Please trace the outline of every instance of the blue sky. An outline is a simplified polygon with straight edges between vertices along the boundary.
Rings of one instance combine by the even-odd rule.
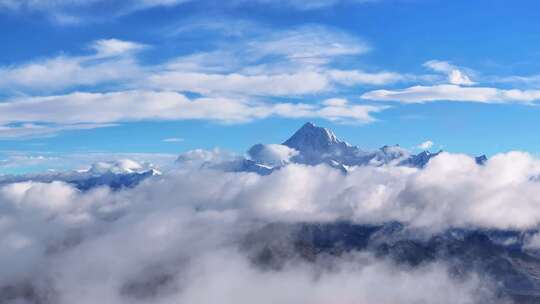
[[[341,138],[367,149],[374,149],[385,144],[398,144],[411,149],[428,140],[434,143],[432,148],[477,155],[519,150],[539,154],[540,142],[537,138],[540,91],[540,39],[539,5],[537,1],[522,1],[362,0],[259,0],[253,1],[153,0],[105,1],[0,0],[0,30],[3,41],[0,58],[0,172],[9,173],[78,165],[77,159],[88,161],[88,155],[132,156],[164,161],[183,151],[198,148],[210,149],[216,147],[241,153],[257,142],[272,143],[282,142],[307,120],[333,129]]]

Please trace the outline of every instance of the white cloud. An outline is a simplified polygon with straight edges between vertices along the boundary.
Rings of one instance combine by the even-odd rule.
[[[328,256],[308,262],[292,258],[280,268],[262,270],[242,246],[246,234],[257,229],[260,221],[304,223],[310,221],[351,219],[358,223],[378,223],[382,220],[399,219],[408,224],[428,229],[448,225],[472,225],[505,227],[509,224],[524,227],[538,223],[538,201],[535,194],[540,185],[525,178],[539,168],[537,160],[520,153],[495,156],[485,166],[477,166],[467,156],[446,154],[423,171],[407,168],[385,167],[359,167],[349,175],[325,166],[312,167],[293,165],[267,176],[244,173],[228,173],[200,169],[174,172],[145,182],[137,188],[114,192],[104,188],[81,192],[62,182],[46,184],[30,182],[0,186],[0,245],[1,286],[28,283],[36,298],[56,294],[55,303],[131,303],[135,300],[157,303],[215,303],[217,298],[226,303],[326,303],[330,302],[437,303],[457,303],[494,302],[480,299],[488,282],[474,274],[456,279],[443,261],[430,262],[417,267],[401,266],[366,252],[354,252]],[[294,244],[279,240],[283,250]],[[393,288],[380,289],[381,285]]]
[[[256,162],[274,167],[283,165],[288,163],[290,159],[298,154],[298,151],[283,145],[275,144],[257,144],[251,148],[248,152],[249,157]]]
[[[33,13],[38,12],[50,18],[53,22],[63,25],[70,25],[97,21],[101,22],[136,12],[149,9],[158,8],[170,8],[192,2],[207,2],[207,5],[219,6],[225,9],[242,9],[245,5],[255,3],[260,6],[279,8],[301,10],[309,10],[322,9],[341,4],[350,4],[370,2],[374,2],[379,0],[312,0],[308,1],[290,0],[258,0],[254,1],[238,0],[232,0],[224,2],[209,0],[99,0],[0,0],[0,12],[3,10],[20,13]],[[102,10],[105,5],[108,10]]]
[[[321,26],[305,26],[295,29],[268,33],[266,37],[253,40],[247,43],[248,51],[254,55],[261,57],[269,55],[280,55],[285,56],[288,60],[309,63],[320,64],[339,56],[363,54],[370,51],[370,47],[367,43],[356,37],[341,31],[335,30]]]
[[[168,72],[150,76],[149,83],[151,87],[169,90],[188,91],[204,94],[241,94],[267,96],[299,95],[316,93],[329,90],[330,84],[325,76],[315,72],[302,72],[290,74],[265,75],[261,75],[223,74],[189,73],[177,72]]]
[[[103,39],[95,41],[91,44],[91,48],[96,51],[96,57],[110,57],[122,55],[124,56],[139,50],[145,48],[145,45],[133,42],[116,39]]]
[[[101,162],[109,162],[113,159],[121,160],[128,159],[141,163],[150,163],[155,165],[160,168],[168,169],[177,157],[177,154],[157,153],[124,153],[102,152],[90,151],[74,153],[63,153],[43,151],[38,152],[18,151],[0,151],[0,168],[4,174],[12,173],[31,172],[33,173],[47,170],[51,172],[59,172],[71,170],[74,168],[82,170],[88,169],[88,165]]]
[[[87,48],[94,52],[89,55],[66,55],[0,68],[0,87],[18,97],[8,97],[0,105],[0,123],[4,139],[17,134],[31,136],[49,136],[65,130],[105,126],[123,121],[200,119],[234,123],[250,121],[275,116],[291,118],[319,118],[348,123],[368,123],[376,120],[371,115],[389,107],[350,103],[344,99],[340,104],[312,101],[308,103],[271,102],[271,97],[302,96],[339,91],[339,87],[363,84],[373,85],[398,81],[403,78],[398,74],[389,72],[369,73],[357,70],[339,70],[330,68],[334,61],[345,56],[360,55],[370,50],[366,43],[343,32],[319,26],[306,26],[295,29],[276,31],[251,27],[256,32],[264,35],[245,34],[238,37],[238,41],[229,41],[214,51],[189,54],[160,64],[142,65],[136,59],[138,52],[149,47],[144,44],[116,39],[103,39],[92,42]],[[190,100],[180,92],[198,93],[203,96]],[[24,124],[24,129],[11,124]],[[111,92],[101,93],[107,87]],[[135,86],[141,90],[132,90]]]
[[[115,124],[98,124],[88,123],[68,125],[44,125],[29,123],[24,123],[18,126],[0,125],[0,139],[25,139],[39,137],[51,137],[56,135],[61,132],[76,130],[89,130],[99,128],[112,127],[117,125]]]
[[[167,138],[163,139],[163,142],[170,143],[177,143],[184,142],[184,139],[182,138],[173,137],[171,138]]]
[[[419,145],[418,144],[418,148],[424,150],[428,150],[433,147],[434,143],[430,140],[424,142]]]
[[[254,0],[253,2],[270,5],[277,6],[284,6],[296,9],[303,10],[315,10],[320,9],[327,8],[331,6],[342,4],[366,3],[380,1],[378,0],[313,0],[309,1],[295,0]],[[237,4],[238,3],[252,2],[245,0],[236,0]]]
[[[443,73],[447,74],[448,78],[448,83],[456,85],[462,85],[467,86],[476,84],[472,81],[467,73],[460,68],[453,65],[446,61],[432,60],[425,63],[424,64],[425,67],[429,68],[434,71]]]
[[[0,186],[0,245],[1,286],[30,283],[37,297],[53,293],[59,296],[57,303],[132,303],[135,299],[163,303],[215,303],[216,296],[226,303],[250,303],[257,301],[264,303],[326,303],[330,301],[348,302],[353,301],[398,303],[457,303],[494,302],[480,299],[488,282],[481,276],[453,277],[442,261],[430,262],[417,267],[400,266],[361,251],[304,262],[292,259],[281,268],[261,271],[241,245],[246,233],[258,228],[260,222],[301,222],[347,220],[362,224],[377,224],[388,221],[399,221],[410,227],[430,232],[448,228],[527,229],[537,227],[540,221],[539,199],[540,183],[530,178],[540,173],[540,161],[524,153],[514,152],[494,156],[481,167],[469,156],[444,153],[432,160],[424,170],[395,167],[357,167],[347,174],[326,166],[290,165],[268,176],[186,168],[149,180],[135,188],[112,192],[103,188],[82,192],[60,182],[46,184],[30,182]],[[530,237],[529,246],[535,249],[536,237]],[[280,248],[288,248],[287,240],[280,241]],[[381,284],[392,288],[380,289]],[[80,298],[83,293],[93,296]]]
[[[7,91],[25,91],[29,93],[40,91],[53,92],[80,86],[93,86],[101,84],[131,81],[142,78],[143,69],[138,65],[133,56],[135,52],[143,49],[144,45],[132,42],[115,39],[93,41],[89,47],[96,53],[88,56],[60,56],[26,63],[14,66],[0,67],[0,87]]]
[[[336,82],[344,85],[351,86],[360,84],[377,85],[381,85],[393,83],[407,79],[404,75],[392,72],[381,72],[369,73],[358,70],[331,70],[328,74],[332,80]]]
[[[368,224],[397,221],[411,226],[434,231],[444,230],[450,227],[459,228],[479,227],[489,229],[532,229],[540,223],[539,199],[536,194],[540,189],[540,183],[532,178],[540,174],[540,161],[525,153],[513,152],[493,156],[482,166],[477,165],[474,158],[466,155],[443,153],[431,160],[425,169],[421,170],[404,167],[353,167],[348,175],[344,175],[338,170],[323,166],[312,167],[299,165],[290,165],[267,176],[262,177],[235,173],[226,174],[202,173],[200,177],[188,171],[177,178],[185,184],[174,183],[175,190],[182,192],[205,184],[214,185],[214,190],[222,188],[227,197],[215,203],[222,207],[239,208],[249,214],[272,221],[321,221],[350,220],[357,223]],[[199,197],[197,201],[208,201]],[[166,193],[172,190],[160,189]]]
[[[436,85],[432,86],[415,86],[400,90],[375,90],[364,93],[361,97],[364,99],[380,101],[393,101],[403,103],[422,103],[438,101],[478,102],[479,103],[514,103],[531,104],[540,98],[540,90],[501,89],[488,87],[463,87],[455,85]]]
[[[169,7],[192,1],[193,0],[132,0],[118,1],[96,0],[0,0],[0,10],[8,10],[20,13],[29,12],[38,12],[46,15],[59,24],[76,24],[90,20],[96,20],[106,16],[110,18],[119,16],[145,9],[160,7]],[[96,9],[104,5],[108,5],[108,11]],[[96,11],[100,13],[93,16],[91,13]]]
[[[37,296],[54,293],[59,296],[57,303],[96,303],[132,303],[134,299],[163,303],[214,303],[217,296],[224,302],[249,303],[263,299],[261,303],[326,303],[330,301],[353,301],[398,303],[459,303],[494,302],[479,299],[487,283],[482,276],[453,277],[442,260],[415,267],[403,267],[363,252],[356,252],[304,262],[292,259],[280,268],[261,271],[241,245],[245,234],[259,227],[257,223],[276,222],[300,223],[338,220],[366,224],[397,221],[421,231],[436,232],[449,228],[536,229],[540,223],[539,197],[540,183],[532,178],[540,173],[540,160],[524,153],[513,152],[494,156],[480,167],[471,156],[444,153],[433,159],[424,170],[400,167],[356,167],[348,175],[327,166],[290,165],[267,176],[245,173],[230,173],[186,167],[149,180],[135,188],[112,192],[105,188],[81,192],[66,184],[29,182],[0,186],[0,267],[0,286],[22,282],[31,283]],[[218,153],[198,151],[185,158],[213,160]],[[537,248],[537,236],[532,235],[527,246]],[[288,248],[287,240],[279,240],[282,250]],[[119,167],[134,168],[129,161]],[[376,288],[382,285],[392,286],[391,290]],[[81,293],[92,295],[81,299]]]
[[[361,40],[342,32],[320,26],[305,26],[296,29],[281,31],[255,29],[265,34],[240,36],[238,41],[229,41],[214,51],[189,54],[160,64],[142,65],[136,59],[138,52],[149,47],[140,43],[115,39],[103,39],[92,42],[88,47],[93,53],[88,55],[62,55],[12,66],[0,67],[0,87],[18,97],[7,97],[0,105],[1,137],[6,138],[18,135],[23,137],[52,136],[63,130],[98,128],[125,121],[202,119],[232,123],[244,122],[275,116],[291,118],[320,118],[343,123],[367,123],[375,121],[372,115],[389,107],[350,103],[344,100],[341,104],[318,103],[314,100],[309,103],[270,102],[271,97],[302,96],[339,91],[340,87],[364,84],[372,85],[394,82],[405,78],[396,73],[386,72],[369,73],[358,70],[338,70],[331,67],[334,61],[345,56],[357,56],[369,51],[369,46]],[[180,92],[199,93],[201,97],[190,100]],[[112,91],[103,93],[104,87]],[[132,90],[135,86],[141,90]],[[25,125],[20,127],[12,123]]]
[[[320,118],[337,121],[348,121],[362,123],[372,122],[374,118],[370,115],[383,110],[387,107],[379,106],[344,104],[335,106],[295,103],[274,103],[256,102],[240,99],[214,98],[198,98],[191,100],[181,94],[173,92],[138,91],[123,91],[107,93],[74,93],[65,95],[42,97],[19,98],[0,103],[0,124],[35,121],[68,125],[83,123],[104,123],[145,120],[175,120],[198,119],[219,121],[229,123],[238,123],[275,116],[290,118]]]
[[[459,70],[453,70],[449,72],[448,76],[448,80],[450,84],[461,85],[474,85],[475,83],[471,81],[469,77]]]
[[[380,85],[404,80],[406,77],[394,72],[367,72],[359,70],[340,70],[332,68],[333,63],[340,58],[362,55],[370,50],[370,46],[360,39],[341,31],[320,26],[308,26],[282,31],[274,31],[251,25],[241,24],[241,28],[248,27],[249,29],[233,39],[229,37],[226,42],[219,44],[219,50],[202,53],[192,54],[174,59],[164,65],[164,68],[150,75],[148,83],[154,88],[192,91],[204,94],[244,94],[264,96],[306,95],[339,90],[339,86],[368,85]],[[213,30],[228,26],[212,23],[209,27]]]
[[[379,72],[369,73],[357,70],[339,70],[328,67],[336,60],[344,56],[361,55],[369,50],[369,46],[359,39],[339,31],[319,26],[307,26],[285,31],[275,31],[264,29],[256,29],[257,35],[246,34],[235,40],[220,43],[214,51],[190,54],[172,59],[167,62],[151,65],[142,65],[136,60],[137,52],[149,48],[144,44],[116,39],[103,39],[92,42],[89,47],[95,54],[83,56],[73,56],[63,55],[0,68],[0,87],[10,92],[27,94],[64,92],[68,89],[90,88],[98,91],[104,86],[111,86],[121,88],[143,88],[161,90],[189,91],[207,95],[228,96],[234,95],[279,96],[295,96],[335,91],[341,85],[349,86],[364,84],[372,85],[396,82],[404,78],[398,74],[390,72]]]

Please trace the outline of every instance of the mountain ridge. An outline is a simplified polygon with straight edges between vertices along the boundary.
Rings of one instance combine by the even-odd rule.
[[[351,167],[356,166],[371,166],[394,165],[421,168],[425,167],[429,161],[444,151],[432,152],[427,150],[414,154],[398,145],[386,145],[376,150],[371,151],[365,150],[357,146],[351,144],[338,138],[333,131],[327,128],[317,126],[311,122],[307,122],[298,129],[291,137],[284,141],[281,145],[287,147],[296,151],[297,153],[289,159],[283,161],[280,165],[270,168],[265,164],[263,174],[270,174],[273,170],[278,169],[291,163],[310,165],[326,164],[332,167],[337,168],[345,172]],[[242,161],[245,166],[241,165],[234,171],[246,171],[259,173],[261,164],[257,162],[257,159],[252,157]],[[487,161],[487,157],[483,155],[475,158],[479,166]],[[258,146],[259,151],[262,144],[256,144],[249,151]]]

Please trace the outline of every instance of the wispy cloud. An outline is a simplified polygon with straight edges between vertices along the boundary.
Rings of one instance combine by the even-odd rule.
[[[143,44],[115,39],[96,40],[87,47],[95,53],[89,55],[73,56],[63,55],[51,58],[38,60],[18,65],[0,67],[0,88],[7,91],[29,94],[37,92],[56,92],[75,87],[94,86],[101,84],[123,82],[140,78],[143,74],[143,69],[135,60],[135,53],[145,48]]]
[[[43,14],[59,24],[76,24],[90,20],[100,20],[89,13],[96,10],[101,12],[102,18],[106,16],[111,17],[119,16],[146,9],[157,7],[170,7],[194,0],[131,0],[119,1],[115,0],[111,1],[103,0],[0,0],[0,10],[9,10],[17,13],[38,12]],[[107,6],[107,10],[99,9],[105,6]]]
[[[182,138],[173,137],[171,138],[166,138],[162,140],[163,142],[170,143],[179,143],[184,142],[184,139]]]
[[[407,78],[397,73],[384,71],[368,72],[357,70],[343,70],[334,68],[334,61],[344,58],[360,56],[372,49],[362,40],[341,31],[320,26],[306,26],[288,30],[276,31],[250,26],[251,30],[228,42],[218,42],[215,50],[191,53],[159,63],[143,64],[136,59],[140,51],[153,49],[146,44],[116,39],[96,40],[85,47],[93,53],[81,55],[66,55],[0,68],[0,86],[15,97],[7,97],[0,105],[0,123],[4,129],[4,137],[22,134],[48,136],[64,130],[79,129],[82,125],[99,127],[117,123],[144,120],[180,120],[191,119],[217,121],[225,123],[241,123],[274,116],[290,118],[318,118],[347,123],[367,123],[375,121],[373,114],[385,110],[388,106],[351,103],[347,101],[339,105],[314,100],[309,102],[275,102],[274,97],[299,97],[337,93],[343,87],[362,85],[377,85],[398,82]],[[198,97],[188,98],[189,93],[198,93]],[[14,123],[27,127],[13,127]],[[265,35],[253,35],[262,31]]]
[[[530,105],[535,101],[540,99],[540,90],[501,89],[489,87],[465,87],[448,84],[446,85],[422,86],[415,86],[399,90],[375,90],[364,93],[361,97],[364,99],[378,101],[390,101],[402,103],[423,103],[439,101],[473,102],[482,103],[517,103]]]
[[[146,120],[176,120],[197,119],[218,121],[226,123],[240,123],[275,116],[290,118],[319,118],[337,121],[341,120],[365,123],[375,121],[371,114],[385,110],[386,106],[361,105],[345,103],[339,105],[295,103],[274,103],[237,98],[232,99],[207,97],[191,99],[182,94],[168,91],[123,91],[107,93],[74,93],[63,95],[44,97],[17,98],[0,103],[0,124],[35,121],[68,125],[83,123],[105,123]]]
[[[318,26],[305,26],[291,30],[275,31],[251,25],[247,31],[235,31],[239,34],[233,38],[226,38],[227,42],[218,43],[216,50],[179,57],[163,65],[163,69],[150,75],[148,83],[152,88],[185,91],[192,91],[203,94],[235,94],[263,96],[294,96],[335,91],[344,86],[381,85],[407,80],[409,78],[396,72],[380,71],[369,72],[356,69],[338,69],[334,67],[335,61],[346,58],[356,58],[370,51],[372,47],[361,39],[335,29]],[[205,23],[198,27],[182,29],[183,35],[187,31],[205,30],[214,31],[221,28],[219,23],[214,22],[209,25]],[[243,23],[242,28],[247,27]]]
[[[118,125],[109,123],[83,123],[67,125],[25,123],[17,125],[0,125],[0,140],[5,139],[15,139],[19,140],[40,137],[50,137],[55,136],[62,132],[78,130],[89,130],[99,128],[113,127]]]

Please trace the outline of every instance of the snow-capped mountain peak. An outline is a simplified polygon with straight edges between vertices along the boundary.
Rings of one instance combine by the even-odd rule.
[[[299,151],[315,150],[320,151],[329,149],[331,146],[336,145],[347,144],[344,142],[340,141],[332,131],[326,128],[315,126],[313,123],[309,122],[305,124],[297,131],[286,141],[282,144]]]
[[[244,172],[252,172],[263,175],[271,174],[272,172],[292,163],[311,165],[325,164],[345,172],[356,166],[379,166],[390,165],[405,166],[419,168],[425,167],[431,159],[439,155],[442,151],[435,152],[425,151],[415,154],[397,145],[386,145],[373,151],[365,150],[341,140],[329,129],[317,126],[310,122],[307,122],[282,144],[256,144],[247,151],[246,157],[239,156],[215,162],[205,162],[206,167],[223,169],[227,171]],[[189,152],[179,157],[178,163],[186,165],[185,159],[190,155],[201,154],[199,153]],[[482,164],[488,159],[484,156],[477,158],[477,163]]]

